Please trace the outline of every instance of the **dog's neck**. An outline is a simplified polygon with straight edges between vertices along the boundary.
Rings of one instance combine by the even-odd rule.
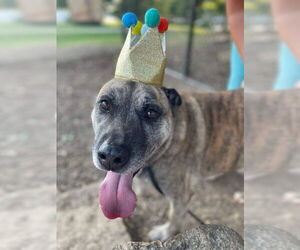
[[[161,149],[159,155],[155,156],[154,165],[169,164],[167,165],[177,164],[180,162],[189,167],[191,170],[200,169],[202,176],[212,176],[221,174],[238,167],[242,161],[243,143],[243,122],[238,122],[243,120],[243,90],[238,90],[234,91],[227,91],[215,93],[203,93],[195,92],[181,95],[183,102],[181,106],[174,109],[174,130],[173,134]]]

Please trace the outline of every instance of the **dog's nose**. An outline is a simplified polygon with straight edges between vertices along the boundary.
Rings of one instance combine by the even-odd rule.
[[[128,162],[129,158],[129,150],[124,146],[114,146],[108,145],[98,151],[98,158],[103,167],[107,170],[115,171],[120,169]]]

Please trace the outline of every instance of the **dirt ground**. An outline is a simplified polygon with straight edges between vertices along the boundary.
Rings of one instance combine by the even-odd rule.
[[[23,249],[29,250],[38,249],[56,249],[56,231],[55,227],[56,205],[55,137],[56,133],[55,118],[55,95],[56,69],[55,46],[45,46],[20,48],[0,49],[0,66],[1,96],[0,100],[1,106],[0,163],[1,167],[0,182],[0,192],[1,196],[0,205],[0,249],[18,250]]]

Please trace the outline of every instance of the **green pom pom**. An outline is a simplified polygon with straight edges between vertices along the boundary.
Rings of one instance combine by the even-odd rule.
[[[148,10],[147,11],[145,14],[145,23],[146,23],[148,27],[153,27],[151,28],[158,26],[158,25],[160,21],[160,15],[158,10],[154,8],[152,8]]]

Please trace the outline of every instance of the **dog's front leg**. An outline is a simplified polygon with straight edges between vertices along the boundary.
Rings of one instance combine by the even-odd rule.
[[[180,228],[182,221],[181,221],[187,211],[187,204],[184,204],[183,200],[179,199],[174,200],[172,199],[167,199],[169,200],[169,204],[168,221],[165,223],[161,225],[156,226],[149,232],[148,236],[150,240],[165,240],[171,236],[173,236],[179,233],[181,228]]]

